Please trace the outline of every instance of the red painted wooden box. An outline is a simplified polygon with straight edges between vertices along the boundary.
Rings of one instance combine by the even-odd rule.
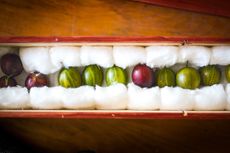
[[[120,110],[116,111],[88,110],[0,110],[0,118],[81,118],[85,119],[94,118],[100,118],[123,119],[230,119],[230,111],[140,111]],[[81,45],[85,44],[96,45],[115,45],[119,44],[134,45],[149,45],[153,44],[174,45],[182,45],[186,44],[211,46],[220,45],[230,45],[230,38],[220,38],[188,37],[125,37],[87,37],[78,36],[74,37],[0,37],[0,46],[33,46],[52,45],[56,44],[63,45]]]

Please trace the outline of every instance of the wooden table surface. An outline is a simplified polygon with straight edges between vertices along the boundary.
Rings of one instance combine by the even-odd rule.
[[[221,17],[189,12],[150,5],[137,2],[118,0],[67,0],[63,1],[53,0],[0,0],[0,36],[102,36],[188,36],[201,36],[230,37],[230,19]],[[88,120],[78,119],[0,119],[0,138],[2,133],[4,133],[16,141],[20,141],[29,146],[34,147],[42,152],[76,152],[80,150],[93,150],[100,153],[117,152],[154,152],[158,153],[167,152],[181,152],[185,153],[202,152],[215,153],[228,152],[230,141],[230,120],[126,120],[92,119]]]
[[[67,0],[64,1],[56,0],[0,0],[0,36],[70,36],[85,35],[90,36],[105,35],[114,36],[112,35],[132,36],[182,36],[210,36],[229,37],[230,31],[230,19],[228,18],[214,16],[203,14],[189,12],[155,6],[128,0]]]

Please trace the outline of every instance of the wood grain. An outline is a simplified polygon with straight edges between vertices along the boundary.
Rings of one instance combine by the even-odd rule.
[[[185,10],[198,12],[210,14],[214,15],[218,15],[228,17],[230,17],[230,1],[228,0],[223,0],[219,1],[213,0],[194,0],[190,1],[186,0],[134,0],[136,1],[163,6],[172,8],[176,8]]]
[[[63,1],[55,0],[0,0],[0,35],[3,36],[106,36],[184,36],[204,36],[225,37],[229,37],[230,33],[230,19],[228,18],[190,12],[167,8],[160,7],[143,3],[125,0],[67,0]]]
[[[63,1],[55,0],[0,0],[0,36],[50,36],[54,37],[59,36],[180,36],[215,37],[228,38],[230,35],[230,19],[226,18],[166,8],[125,0],[67,0]],[[98,153],[129,152],[137,153],[142,152],[151,152],[162,153],[166,152],[201,153],[223,153],[228,152],[230,141],[230,124],[229,120],[144,120],[135,120],[87,119],[6,119],[0,118],[0,138],[2,138],[2,133],[6,133],[12,140],[23,142],[28,146],[32,146],[42,153],[49,152],[57,152],[72,153],[81,150],[90,149],[94,150]]]
[[[98,153],[106,153],[129,152],[138,153],[142,152],[147,153],[154,153],[152,152],[161,153],[171,152],[180,153],[192,153],[196,152],[201,153],[227,153],[230,141],[230,137],[229,133],[230,125],[228,121],[224,122],[219,120],[205,121],[204,120],[200,121],[182,120],[180,121],[174,120],[101,120],[91,119],[93,120],[51,119],[41,119],[37,120],[23,119],[2,119],[0,122],[0,128],[4,131],[10,133],[9,135],[17,141],[23,142],[30,146],[32,146],[41,152],[70,153],[76,152],[80,150],[93,150]]]

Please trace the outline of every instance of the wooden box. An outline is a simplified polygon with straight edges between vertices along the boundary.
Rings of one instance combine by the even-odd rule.
[[[0,37],[0,46],[41,46],[64,45],[116,45],[120,44],[125,45],[142,45],[140,46],[149,45],[202,45],[206,46],[225,45],[230,45],[230,38],[220,38],[188,37],[87,37],[77,36],[75,37]],[[107,111],[97,110],[0,110],[0,118],[80,118],[84,119],[99,118],[122,119],[230,119],[230,111],[142,111],[120,110]]]

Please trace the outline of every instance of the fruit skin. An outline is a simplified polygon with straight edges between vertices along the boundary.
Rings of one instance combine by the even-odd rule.
[[[47,76],[43,74],[38,72],[33,72],[35,73],[30,73],[27,77],[25,82],[25,86],[29,89],[33,87],[37,87],[48,86],[49,83],[48,78]]]
[[[59,72],[58,79],[58,83],[59,85],[64,87],[67,88],[75,88],[80,86],[81,84],[81,76],[79,71],[73,67],[69,67],[71,68],[64,68]]]
[[[114,66],[107,69],[106,68],[106,72],[105,76],[106,74],[105,80],[106,78],[106,85],[108,86],[118,83],[122,83],[126,85],[128,80],[127,79],[127,74],[126,70],[120,67],[114,65]]]
[[[220,83],[221,79],[221,72],[219,68],[217,66],[213,65],[207,65],[209,66],[205,66],[201,68],[200,67],[200,72],[202,84],[206,86],[209,86]]]
[[[0,78],[0,88],[9,87],[13,87],[17,85],[17,83],[15,79],[11,77],[5,76],[4,76]]]
[[[132,79],[133,83],[141,87],[145,87],[149,88],[153,86],[154,84],[154,73],[152,69],[144,64],[139,64],[135,66],[132,72]]]
[[[227,80],[228,83],[230,83],[230,65],[228,65],[227,67],[226,65],[225,72],[225,76]]]
[[[176,84],[180,87],[187,89],[194,89],[199,87],[200,85],[201,80],[199,72],[194,68],[190,67],[186,67],[181,69],[177,72],[176,77]]]
[[[84,84],[88,85],[93,86],[97,85],[102,86],[103,80],[103,71],[101,67],[97,65],[89,65],[88,67],[87,65],[83,71],[82,76],[82,80]]]
[[[175,86],[176,84],[176,75],[174,71],[172,69],[168,68],[164,67],[166,68],[161,69],[157,71],[157,86],[161,87],[168,86]]]
[[[1,66],[2,72],[9,76],[16,76],[20,74],[23,70],[22,62],[21,61],[18,55],[10,53],[6,54],[1,57]]]

